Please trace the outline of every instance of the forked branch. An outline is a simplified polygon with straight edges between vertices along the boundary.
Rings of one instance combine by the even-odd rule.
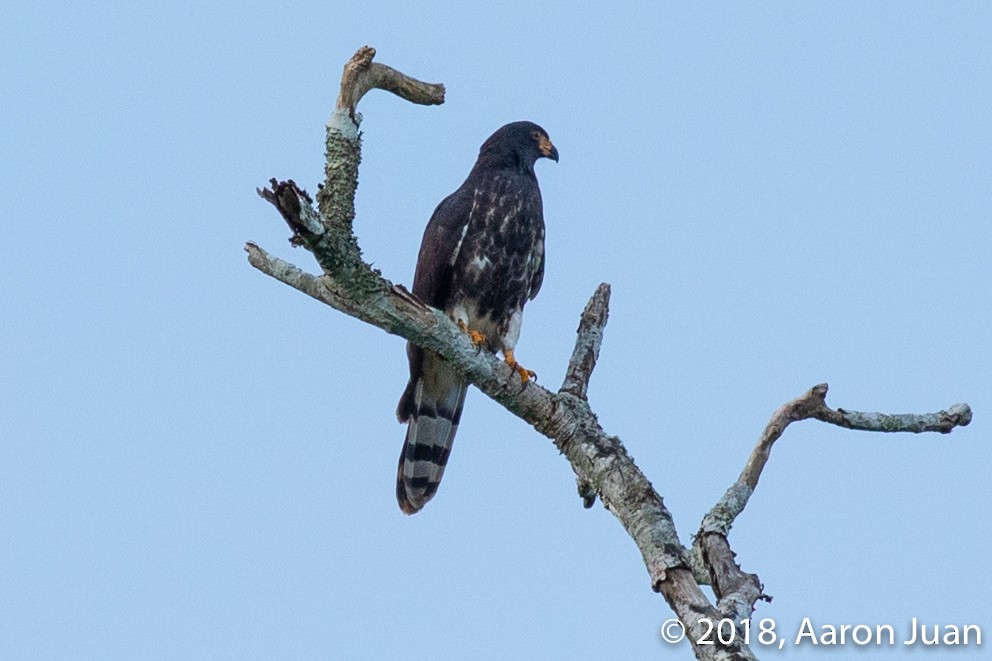
[[[968,425],[973,417],[968,404],[955,404],[947,410],[929,414],[900,414],[864,413],[830,408],[825,402],[829,386],[824,382],[813,387],[801,396],[787,403],[775,411],[752,451],[739,478],[704,517],[694,542],[692,553],[710,571],[709,579],[719,601],[718,608],[732,618],[748,617],[758,599],[768,599],[757,576],[743,572],[736,563],[727,538],[733,523],[746,506],[757,485],[762,471],[770,457],[772,447],[791,423],[808,419],[816,419],[850,429],[883,432],[933,432],[948,433],[956,427]]]

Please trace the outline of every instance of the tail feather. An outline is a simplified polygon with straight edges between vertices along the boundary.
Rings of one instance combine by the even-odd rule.
[[[441,362],[425,366],[425,370],[419,378],[409,384],[400,405],[401,418],[409,424],[398,464],[396,496],[401,510],[407,514],[417,513],[436,493],[448,460],[461,415],[468,386],[457,374]]]

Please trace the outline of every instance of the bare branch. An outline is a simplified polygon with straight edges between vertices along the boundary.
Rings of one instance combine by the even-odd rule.
[[[815,386],[801,396],[785,404],[774,413],[749,457],[738,482],[752,489],[756,488],[761,473],[770,456],[771,449],[776,440],[781,437],[788,425],[795,421],[803,420],[815,416],[816,412],[826,408],[825,399],[829,384],[823,383]],[[742,509],[746,503],[746,499],[741,504]]]
[[[850,412],[843,409],[832,410],[825,401],[829,386],[824,383],[813,387],[803,395],[787,403],[774,413],[748,460],[738,482],[753,489],[757,486],[760,475],[770,455],[771,447],[791,422],[812,418],[851,429],[881,432],[932,432],[949,433],[955,426],[968,426],[973,415],[968,404],[954,404],[949,410],[928,414],[894,414]]]
[[[702,533],[696,537],[696,544],[700,549],[702,558],[709,572],[710,584],[718,600],[717,609],[723,617],[739,623],[751,617],[755,603],[759,600],[772,601],[763,591],[763,585],[757,575],[743,572],[735,560],[736,555],[731,549],[726,536],[713,533]]]
[[[423,105],[438,105],[444,103],[445,89],[443,84],[425,83],[400,72],[388,66],[372,61],[376,53],[375,49],[367,45],[358,50],[344,66],[339,94],[336,103],[335,112],[347,115],[357,130],[362,118],[356,114],[357,104],[366,93],[372,89],[383,89],[413,103]]]
[[[569,363],[565,379],[559,391],[571,394],[583,400],[587,399],[588,382],[595,367],[603,337],[603,331],[608,320],[608,309],[611,290],[609,284],[604,283],[599,286],[583,311],[577,331],[578,335],[573,353]]]
[[[814,413],[814,417],[822,421],[848,428],[857,430],[883,432],[907,432],[916,433],[931,432],[948,433],[958,426],[967,426],[972,420],[972,411],[966,403],[957,403],[945,410],[927,414],[891,414],[848,411],[839,408],[835,411],[825,405]]]
[[[319,215],[312,207],[312,200],[305,190],[299,188],[294,181],[280,182],[274,178],[270,180],[271,189],[255,189],[258,195],[276,207],[293,232],[290,242],[293,246],[305,245],[300,232],[321,236],[325,231]]]
[[[757,599],[767,599],[758,576],[743,572],[736,563],[727,539],[731,526],[746,506],[757,485],[762,471],[770,456],[771,448],[792,422],[813,418],[851,429],[886,432],[949,432],[955,427],[970,424],[972,413],[967,404],[956,404],[946,411],[929,414],[901,414],[863,413],[832,409],[824,402],[829,386],[824,383],[815,386],[801,396],[787,403],[775,411],[750,455],[740,476],[704,518],[694,544],[693,555],[698,551],[709,570],[711,583],[720,601],[718,608],[724,613],[729,607],[737,618],[748,618]]]
[[[597,361],[605,327],[608,319],[608,308],[611,289],[608,283],[602,283],[588,302],[582,314],[577,332],[577,338],[564,380],[559,392],[570,394],[582,400],[587,400],[588,383]],[[580,476],[577,476],[577,489],[586,510],[594,506],[596,498],[595,489]]]

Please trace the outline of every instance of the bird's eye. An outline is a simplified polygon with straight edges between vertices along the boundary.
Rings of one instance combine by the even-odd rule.
[[[536,140],[539,140],[540,136],[539,132],[535,130],[532,133],[532,138]]]

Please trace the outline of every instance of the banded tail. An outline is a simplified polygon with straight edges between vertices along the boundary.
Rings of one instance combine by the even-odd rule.
[[[443,475],[460,419],[467,390],[467,383],[436,354],[425,352],[423,368],[416,379],[411,378],[400,400],[397,412],[398,419],[409,424],[398,464],[396,495],[399,507],[408,515],[418,512],[436,493]]]

